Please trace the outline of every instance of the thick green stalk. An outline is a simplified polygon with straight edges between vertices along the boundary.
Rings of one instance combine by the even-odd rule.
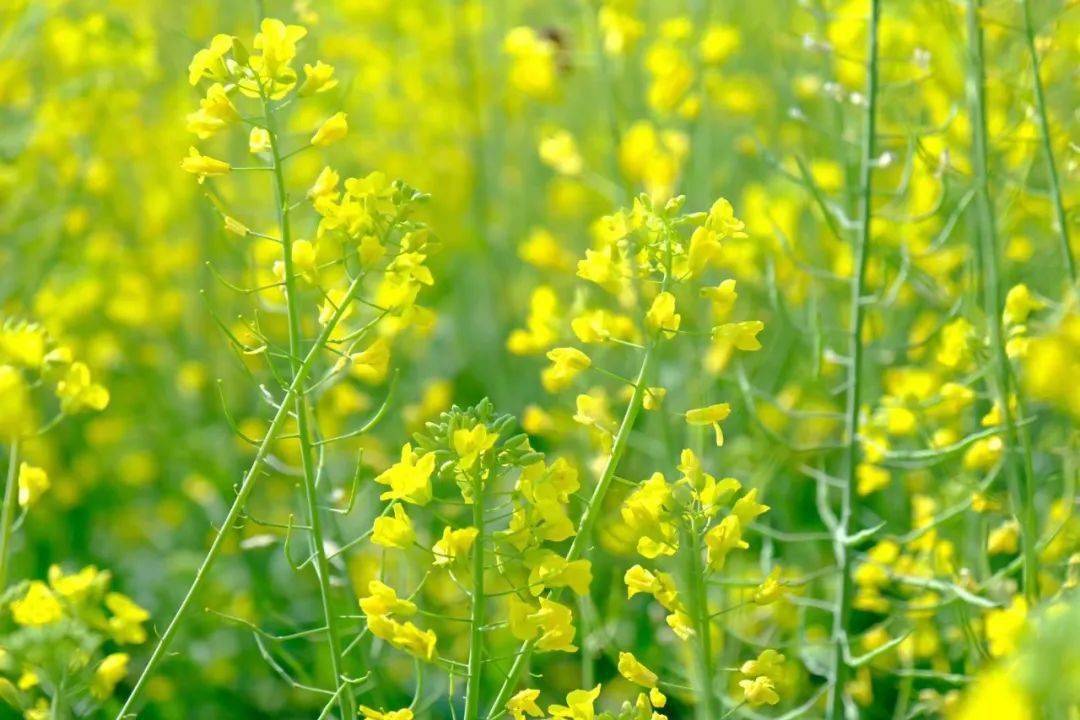
[[[0,510],[0,593],[6,588],[11,539],[17,501],[18,479],[20,460],[20,447],[18,438],[11,440],[10,448],[9,463],[4,492],[2,510]]]
[[[473,500],[473,523],[478,532],[473,546],[472,567],[473,578],[471,604],[470,633],[470,644],[464,720],[477,720],[480,716],[480,701],[484,646],[485,601],[484,576],[485,549],[484,542],[484,495],[479,466]]]
[[[878,42],[880,18],[880,0],[871,0],[868,33],[868,52],[864,125],[861,159],[859,231],[855,246],[854,271],[850,287],[849,330],[849,358],[845,412],[846,421],[845,480],[843,484],[840,516],[834,532],[833,548],[840,574],[840,587],[834,612],[832,638],[833,646],[832,673],[827,716],[833,720],[844,720],[844,692],[849,677],[847,628],[850,620],[853,590],[852,574],[853,566],[848,539],[852,532],[852,523],[855,505],[856,471],[859,458],[859,413],[862,401],[862,375],[864,359],[862,336],[865,317],[864,302],[866,271],[871,239],[873,184],[873,170],[875,161],[878,90]]]
[[[337,327],[348,305],[360,290],[363,278],[359,275],[351,284],[344,298],[302,361],[279,406],[248,470],[244,475],[236,496],[213,540],[187,592],[159,640],[131,692],[117,715],[117,720],[121,720],[133,714],[132,709],[145,689],[145,685],[165,656],[188,610],[207,578],[222,549],[227,533],[237,522],[260,474],[263,469],[272,444],[278,437],[286,420],[293,409],[296,398],[323,347]]]
[[[655,340],[646,347],[638,373],[635,380],[634,390],[614,439],[609,459],[579,521],[576,534],[565,557],[569,563],[580,558],[589,542],[604,499],[621,461],[627,449],[632,428],[641,409],[646,389],[646,381],[650,374],[654,358]],[[510,668],[507,672],[503,683],[488,710],[488,718],[493,718],[499,714],[515,687],[535,644],[534,639],[522,643]],[[562,588],[555,588],[549,592],[548,597],[556,601],[561,594]]]
[[[1040,62],[1035,42],[1035,33],[1031,15],[1030,0],[1021,0],[1024,19],[1025,38],[1032,68],[1032,77],[1036,108],[1043,148],[1046,158],[1051,197],[1060,238],[1062,255],[1065,261],[1071,283],[1075,285],[1077,281],[1077,270],[1071,246],[1069,231],[1055,158],[1053,153],[1049,122],[1040,70]]]
[[[1005,349],[1003,325],[1003,300],[994,203],[990,192],[988,162],[989,155],[986,116],[983,34],[979,16],[982,0],[967,0],[967,22],[970,62],[967,86],[972,132],[972,164],[976,187],[977,222],[975,227],[974,240],[983,270],[982,287],[982,301],[988,329],[994,399],[1000,410],[1005,431],[1004,461],[1008,477],[1014,510],[1021,527],[1021,549],[1024,593],[1032,605],[1038,596],[1038,567],[1036,550],[1037,526],[1034,505],[1034,478],[1030,444],[1026,431],[1018,425],[1011,402],[1014,395],[1012,370]]]
[[[711,625],[703,567],[701,560],[700,530],[696,521],[692,521],[683,539],[681,552],[686,555],[685,580],[689,614],[694,627],[696,644],[694,656],[694,685],[697,698],[695,713],[696,720],[712,720],[720,716],[720,707],[716,692],[715,666],[712,647]]]
[[[340,635],[334,608],[318,500],[315,470],[312,453],[308,403],[305,391],[302,387],[295,397],[298,439],[302,461],[304,487],[310,530],[309,536],[311,549],[316,561],[316,571],[327,634],[331,665],[336,690],[340,692],[339,698],[343,718],[352,718],[355,713],[355,701],[351,687],[344,679]],[[299,306],[292,255],[292,239],[287,188],[285,182],[276,117],[272,103],[264,97],[263,107],[270,138],[278,221],[283,249],[285,291],[287,306],[291,371],[295,375],[299,367],[302,342],[300,331]]]

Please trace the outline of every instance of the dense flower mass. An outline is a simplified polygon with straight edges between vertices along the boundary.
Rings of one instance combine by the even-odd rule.
[[[574,3],[466,0],[6,1],[0,16],[0,716],[26,719],[242,717],[389,720],[1073,719],[1080,716],[1080,516],[1080,280],[1080,169],[1075,138],[1080,15],[1068,0],[772,0],[752,8],[716,0],[584,0]]]

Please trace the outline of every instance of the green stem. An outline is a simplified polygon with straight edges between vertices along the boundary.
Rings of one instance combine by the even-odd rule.
[[[565,557],[569,563],[581,557],[590,538],[604,499],[628,446],[632,428],[641,409],[647,382],[654,360],[655,339],[646,347],[636,379],[633,392],[613,442],[612,451],[607,463],[578,523],[577,532]],[[535,641],[530,639],[522,644],[500,688],[488,710],[488,719],[501,714],[501,709],[509,698],[531,654]],[[554,601],[561,595],[562,587],[550,591],[548,596]]]
[[[478,530],[473,549],[473,576],[470,625],[470,644],[464,720],[477,720],[480,716],[480,701],[484,646],[484,637],[483,626],[485,621],[484,566],[484,499],[482,475],[478,466],[476,485],[473,496],[473,525]]]
[[[1042,142],[1047,164],[1052,202],[1060,235],[1061,248],[1072,285],[1077,283],[1077,271],[1070,241],[1070,237],[1058,173],[1051,142],[1049,121],[1040,71],[1040,62],[1035,42],[1035,33],[1031,15],[1030,0],[1022,0],[1022,5],[1026,43],[1031,63],[1033,86]]]
[[[982,299],[988,330],[993,378],[991,383],[995,401],[1000,409],[1005,429],[1004,459],[1015,513],[1021,528],[1021,537],[1024,593],[1031,605],[1038,599],[1037,526],[1034,504],[1034,477],[1031,449],[1026,430],[1018,425],[1011,402],[1014,395],[1012,369],[1005,350],[1003,323],[1003,302],[994,204],[989,185],[988,160],[989,156],[986,114],[983,33],[979,17],[981,0],[968,0],[967,9],[968,40],[971,65],[967,85],[972,131],[972,163],[976,185],[976,200],[978,215],[974,240],[983,268]]]
[[[344,298],[302,361],[277,410],[248,470],[244,475],[236,496],[213,540],[192,582],[172,618],[160,638],[130,694],[119,711],[116,720],[121,720],[134,714],[132,710],[144,691],[147,682],[166,655],[183,620],[206,580],[223,547],[226,534],[237,522],[258,478],[263,470],[272,445],[276,440],[289,416],[299,392],[320,354],[320,350],[330,338],[341,319],[349,303],[358,294],[364,277],[359,275],[351,284]]]
[[[871,0],[868,34],[868,55],[866,85],[866,102],[860,176],[860,224],[855,249],[854,272],[850,288],[849,329],[849,367],[845,408],[846,426],[845,468],[846,475],[842,490],[840,517],[834,532],[833,548],[840,574],[839,593],[834,611],[832,641],[833,645],[832,672],[827,716],[833,720],[844,720],[844,694],[850,671],[847,661],[847,631],[850,620],[853,590],[852,573],[853,565],[847,540],[852,531],[852,518],[855,507],[856,470],[859,459],[858,423],[862,397],[862,375],[864,359],[862,336],[865,317],[864,298],[867,265],[871,240],[873,181],[873,169],[875,160],[878,89],[878,48],[880,16],[880,0]]]
[[[319,508],[309,422],[309,412],[306,392],[302,386],[295,398],[297,432],[303,470],[304,489],[310,527],[309,540],[316,563],[316,573],[326,626],[331,665],[336,690],[340,692],[339,698],[343,718],[352,718],[355,713],[355,700],[351,688],[344,678],[340,637],[330,584],[329,569]],[[277,216],[283,249],[284,279],[287,306],[291,371],[295,377],[299,367],[299,358],[302,351],[299,314],[299,302],[292,256],[292,239],[288,197],[275,112],[272,103],[263,95],[263,107],[270,139],[277,208]]]
[[[20,458],[20,446],[18,438],[11,440],[8,470],[3,499],[3,505],[0,511],[0,593],[4,590],[6,586],[10,549],[17,497],[18,481]]]
[[[689,614],[694,627],[697,642],[694,655],[695,689],[698,697],[695,707],[695,717],[699,720],[711,720],[720,716],[720,708],[715,688],[716,684],[708,603],[701,559],[700,531],[696,521],[692,520],[683,540],[683,551],[686,557],[686,583]]]

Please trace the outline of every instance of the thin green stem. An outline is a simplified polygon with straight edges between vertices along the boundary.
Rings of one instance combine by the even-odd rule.
[[[2,510],[0,510],[0,593],[4,590],[6,586],[10,549],[17,497],[18,481],[20,458],[20,444],[18,438],[14,438],[10,445],[9,463],[4,492]]]
[[[472,567],[473,581],[472,586],[470,628],[470,645],[468,663],[464,720],[477,720],[480,716],[480,701],[484,648],[485,598],[484,577],[485,547],[484,489],[481,469],[478,464],[473,495],[473,524],[478,532],[473,546]]]
[[[871,241],[873,174],[875,160],[878,89],[878,48],[880,16],[880,0],[871,0],[868,36],[866,94],[860,177],[860,225],[855,247],[854,271],[850,287],[849,330],[849,360],[845,412],[846,432],[845,465],[846,475],[842,490],[840,516],[834,532],[833,547],[837,565],[840,570],[839,591],[834,611],[832,638],[833,647],[832,670],[827,716],[833,720],[844,720],[844,693],[850,671],[847,661],[848,628],[852,606],[853,584],[852,580],[853,562],[847,540],[852,531],[852,522],[855,506],[856,470],[859,457],[858,425],[862,396],[862,375],[864,359],[862,336],[865,317],[864,298],[867,266]]]
[[[581,558],[590,539],[605,496],[628,446],[632,428],[641,410],[646,390],[646,381],[651,373],[654,360],[655,339],[646,347],[634,386],[634,390],[614,439],[611,454],[578,523],[577,532],[565,557],[570,562]],[[498,715],[513,691],[532,651],[535,640],[523,642],[500,688],[488,710],[488,719]],[[562,587],[549,591],[549,597],[555,601],[561,593]]]
[[[696,646],[694,654],[695,690],[697,697],[694,716],[699,720],[712,720],[720,715],[720,707],[716,692],[715,670],[712,646],[711,625],[701,556],[700,531],[696,521],[692,520],[683,539],[683,551],[686,560],[685,577],[689,614],[695,631]]]
[[[1059,178],[1051,141],[1049,120],[1040,70],[1040,61],[1035,41],[1035,31],[1031,15],[1030,0],[1021,0],[1026,43],[1030,59],[1034,94],[1037,114],[1043,148],[1045,154],[1050,187],[1050,192],[1059,234],[1062,254],[1065,261],[1071,283],[1075,285],[1077,281],[1077,271],[1071,245],[1069,229],[1066,216]]]
[[[1002,415],[1005,432],[1005,464],[1014,511],[1021,528],[1021,551],[1024,593],[1032,606],[1038,597],[1038,568],[1036,546],[1038,531],[1034,505],[1034,477],[1031,448],[1026,430],[1017,422],[1013,405],[1014,385],[1011,365],[1005,350],[1003,326],[1003,299],[994,202],[989,187],[989,143],[986,118],[985,79],[983,32],[980,20],[981,0],[967,0],[967,23],[970,66],[967,81],[967,88],[972,131],[972,164],[976,185],[977,222],[973,239],[982,265],[982,302],[988,328],[993,397]],[[1017,408],[1023,408],[1017,395]]]
[[[345,309],[361,288],[363,276],[358,276],[350,285],[343,300],[333,314],[298,368],[277,410],[248,470],[244,475],[236,496],[213,540],[192,582],[172,618],[160,638],[131,692],[117,715],[118,720],[134,715],[132,710],[144,691],[146,684],[166,655],[192,603],[197,596],[222,550],[227,533],[238,521],[245,505],[266,463],[271,447],[278,437],[294,406],[295,399],[319,356],[321,348],[330,338],[344,314]]]
[[[352,690],[344,680],[340,636],[333,601],[319,506],[309,424],[309,412],[306,392],[302,387],[295,397],[298,439],[302,461],[305,498],[311,530],[309,534],[311,549],[316,561],[316,573],[327,631],[327,636],[335,688],[340,691],[339,699],[343,718],[351,718],[355,713],[355,701]],[[299,301],[291,251],[292,239],[288,197],[276,117],[272,103],[264,96],[263,107],[270,139],[279,230],[282,241],[288,323],[291,370],[295,377],[299,367],[299,357],[302,352],[299,313]]]

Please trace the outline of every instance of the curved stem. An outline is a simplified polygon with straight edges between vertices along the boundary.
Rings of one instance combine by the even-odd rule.
[[[1060,238],[1062,255],[1069,275],[1070,282],[1075,285],[1077,281],[1077,271],[1070,240],[1070,236],[1055,158],[1053,153],[1049,122],[1040,70],[1040,62],[1035,42],[1035,33],[1031,15],[1030,0],[1021,0],[1026,43],[1031,63],[1034,95],[1043,148],[1046,158],[1051,197]]]
[[[297,396],[320,353],[320,349],[328,341],[344,314],[345,309],[362,287],[362,275],[353,280],[344,298],[301,363],[279,406],[248,470],[244,475],[236,496],[213,540],[191,584],[169,623],[159,640],[131,692],[117,715],[117,720],[121,720],[134,714],[132,710],[144,691],[147,682],[164,658],[182,622],[221,552],[227,533],[237,522],[260,474],[264,467],[272,445],[278,437],[285,422],[293,408]]]
[[[480,711],[480,700],[484,647],[484,635],[483,628],[485,621],[484,566],[485,559],[484,534],[484,491],[481,474],[478,466],[476,485],[473,495],[473,525],[478,530],[473,549],[471,613],[470,622],[470,644],[464,720],[478,720]]]
[[[578,523],[577,531],[565,558],[569,563],[581,557],[590,538],[605,496],[628,446],[632,428],[641,409],[647,382],[654,360],[655,339],[646,347],[635,382],[633,392],[613,442],[611,455]],[[531,654],[535,641],[530,639],[522,644],[500,688],[488,710],[488,718],[497,717],[514,689],[522,671]],[[562,587],[549,591],[548,597],[555,600],[561,595]]]
[[[11,440],[9,459],[9,463],[4,492],[2,510],[0,510],[0,593],[4,590],[6,586],[10,549],[17,497],[18,480],[20,459],[20,447],[18,438]]]
[[[982,29],[979,16],[982,0],[967,0],[967,23],[970,65],[967,87],[972,123],[972,163],[976,184],[977,222],[975,226],[974,240],[982,271],[982,301],[988,329],[992,371],[991,383],[994,399],[1002,415],[1005,432],[1004,460],[1015,514],[1020,525],[1024,592],[1031,605],[1037,598],[1038,567],[1036,549],[1038,531],[1034,508],[1034,478],[1030,442],[1025,429],[1017,422],[1012,402],[1014,395],[1012,369],[1005,350],[1002,313],[1003,307],[994,202],[990,192],[988,162],[989,155],[986,119],[985,78]]]
[[[298,439],[302,461],[304,490],[311,530],[309,534],[311,550],[316,562],[315,568],[326,626],[331,665],[343,718],[353,718],[355,702],[351,687],[344,679],[340,638],[330,585],[329,570],[321,521],[309,424],[309,412],[306,391],[302,385],[294,397]],[[270,141],[279,229],[283,248],[284,278],[288,320],[291,371],[295,377],[299,367],[299,358],[302,351],[296,278],[291,251],[293,242],[290,223],[289,204],[274,106],[264,95],[262,101]]]
[[[849,329],[849,367],[845,411],[846,421],[845,476],[842,489],[840,517],[834,532],[833,551],[840,571],[839,592],[834,610],[832,640],[833,645],[832,670],[827,717],[837,720],[844,719],[844,693],[850,671],[847,661],[847,630],[851,613],[853,589],[852,575],[853,564],[848,543],[855,506],[856,470],[859,459],[858,423],[862,397],[861,379],[864,360],[862,334],[865,317],[863,299],[871,238],[873,179],[878,93],[878,41],[880,17],[880,0],[871,0],[868,33],[868,54],[866,88],[866,102],[860,176],[860,225],[855,247],[855,266],[850,288]]]

